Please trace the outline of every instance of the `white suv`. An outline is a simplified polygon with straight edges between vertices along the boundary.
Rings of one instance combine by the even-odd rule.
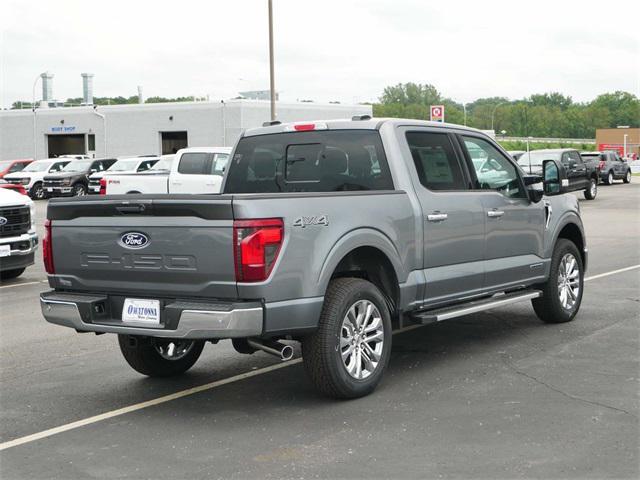
[[[4,178],[8,183],[20,184],[25,188],[32,199],[42,199],[46,196],[43,187],[43,179],[45,175],[58,172],[74,158],[62,157],[53,159],[46,159],[35,161],[26,166],[22,171],[6,175]]]

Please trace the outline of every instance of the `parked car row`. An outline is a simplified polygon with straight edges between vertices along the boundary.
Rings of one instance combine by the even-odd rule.
[[[614,180],[621,180],[625,183],[631,182],[631,165],[616,152],[611,151],[597,152],[579,152],[574,149],[542,149],[525,152],[517,151],[509,152],[525,172],[531,174],[540,174],[544,160],[556,160],[561,162],[567,171],[568,191],[583,191],[586,199],[593,200],[597,195],[598,184],[602,181],[610,186]]]

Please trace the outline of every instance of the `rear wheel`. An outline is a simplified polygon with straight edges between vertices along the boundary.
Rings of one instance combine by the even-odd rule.
[[[39,183],[34,184],[29,193],[31,198],[36,200],[40,200],[45,198],[45,192],[41,182],[37,182]]]
[[[631,171],[629,170],[628,169],[623,180],[623,182],[627,184],[631,182]]]
[[[542,285],[542,297],[532,300],[533,307],[538,317],[546,323],[563,323],[573,320],[580,307],[583,291],[583,266],[580,252],[574,243],[566,239],[558,239],[552,258],[550,276],[546,283]]]
[[[73,186],[72,191],[72,195],[75,196],[82,196],[86,195],[86,187],[84,184],[78,183]]]
[[[591,178],[589,182],[589,186],[585,189],[584,194],[585,199],[592,200],[596,198],[597,194],[597,179],[595,178]]]
[[[19,276],[24,272],[26,268],[20,268],[18,269],[14,269],[1,272],[0,273],[0,279],[5,280],[11,279],[15,278]]]
[[[384,297],[378,288],[370,282],[356,278],[340,278],[332,281],[327,289],[318,329],[315,333],[304,338],[302,344],[304,366],[313,384],[322,393],[333,398],[357,398],[371,393],[380,381],[390,357],[392,335],[390,314]]]
[[[204,341],[161,339],[138,337],[126,335],[118,335],[119,346],[126,361],[133,369],[144,375],[155,377],[166,377],[178,375],[184,373],[194,365],[201,354],[204,347]]]
[[[614,179],[613,172],[611,171],[609,171],[605,179],[605,183],[608,185],[610,185],[612,184]]]

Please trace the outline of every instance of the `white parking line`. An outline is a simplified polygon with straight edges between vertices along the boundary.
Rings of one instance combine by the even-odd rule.
[[[625,272],[640,268],[640,264],[638,265],[631,266],[624,268],[604,273],[585,278],[584,281],[589,281],[616,274]]]
[[[16,287],[26,285],[32,285],[42,283],[41,281],[33,281],[29,282],[26,282],[14,284],[10,285],[0,286],[0,289],[4,289]]]
[[[0,444],[0,451],[39,440],[115,417],[165,403],[246,379],[302,363],[302,358],[297,358],[284,363],[280,363],[220,380],[187,389],[150,400],[107,412],[32,434],[9,441]],[[584,278],[586,282],[607,276],[640,268],[640,264]],[[419,328],[424,325],[416,324],[407,326],[401,329],[394,330],[393,334],[401,333]]]

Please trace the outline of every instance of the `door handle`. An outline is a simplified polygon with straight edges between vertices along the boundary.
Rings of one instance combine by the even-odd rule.
[[[438,222],[446,220],[449,216],[445,213],[434,213],[432,214],[428,214],[427,216],[427,220],[431,222]]]
[[[496,210],[490,210],[488,211],[487,212],[487,216],[491,218],[498,218],[503,216],[504,215],[504,211]]]

